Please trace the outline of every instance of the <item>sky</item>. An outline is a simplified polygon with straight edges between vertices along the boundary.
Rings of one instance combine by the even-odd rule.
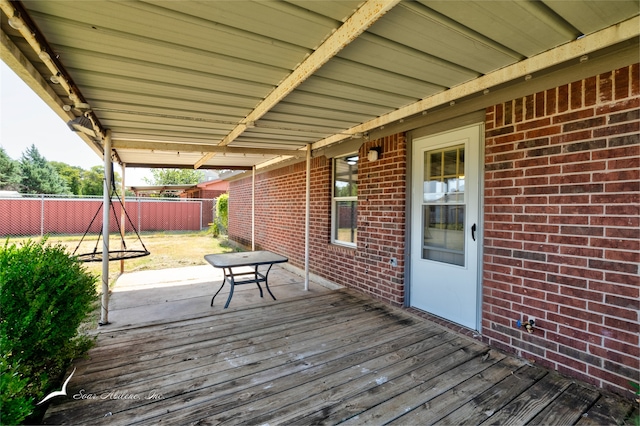
[[[78,136],[70,130],[66,123],[51,110],[4,62],[0,61],[0,145],[11,159],[19,160],[25,150],[33,144],[47,161],[53,161],[62,162],[88,170],[94,166],[103,164],[103,160]],[[145,185],[143,177],[151,177],[148,169],[127,168],[125,173],[126,185]],[[116,164],[115,171],[121,174],[121,169]]]

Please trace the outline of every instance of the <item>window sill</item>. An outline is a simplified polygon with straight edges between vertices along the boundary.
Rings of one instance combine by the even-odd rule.
[[[331,251],[338,252],[351,253],[355,253],[357,250],[357,245],[350,245],[333,242],[328,245],[329,250]]]

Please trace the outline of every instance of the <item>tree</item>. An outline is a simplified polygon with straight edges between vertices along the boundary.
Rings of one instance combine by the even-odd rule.
[[[147,183],[151,185],[173,185],[196,184],[200,182],[204,177],[204,173],[200,170],[188,169],[151,169],[152,179],[144,178]]]
[[[71,192],[54,167],[40,154],[34,144],[23,153],[20,161],[22,192],[34,194],[67,194]]]
[[[104,166],[94,166],[88,171],[83,171],[82,178],[83,195],[103,195],[104,175]],[[117,194],[121,194],[121,180],[120,175],[116,172],[114,172],[115,185]],[[113,189],[110,187],[109,192]]]
[[[0,190],[4,190],[19,191],[20,189],[21,176],[20,163],[10,158],[2,147],[0,147]]]
[[[104,175],[104,166],[94,166],[88,171],[83,171],[82,179],[83,187],[83,195],[103,195]]]
[[[71,166],[65,163],[51,161],[50,164],[54,167],[69,189],[72,194],[79,195],[83,195],[83,187],[82,176],[85,172],[82,168],[75,166]]]
[[[219,196],[216,202],[216,215],[225,232],[228,227],[228,202],[229,194],[225,193]]]

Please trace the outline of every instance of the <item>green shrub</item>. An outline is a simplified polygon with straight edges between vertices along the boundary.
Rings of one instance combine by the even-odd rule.
[[[640,426],[640,416],[639,412],[640,402],[640,384],[633,382],[629,382],[632,389],[632,391],[635,395],[635,402],[638,404],[631,415],[627,423],[636,426]]]
[[[210,223],[209,226],[208,233],[212,235],[215,238],[219,237],[220,233],[220,227],[217,221],[216,222]]]
[[[3,424],[12,424],[21,421],[31,414],[33,410],[33,399],[26,396],[25,389],[27,385],[27,379],[21,377],[15,366],[9,364],[8,360],[3,356],[0,360],[0,422]]]
[[[216,215],[217,219],[216,223],[220,226],[221,230],[226,231],[228,224],[228,193],[224,193],[218,197],[216,204]]]
[[[33,411],[34,404],[54,388],[60,385],[60,380],[72,360],[84,354],[91,346],[92,340],[85,336],[78,336],[78,327],[95,305],[97,297],[95,284],[98,278],[88,273],[81,262],[67,254],[65,247],[61,245],[47,245],[46,238],[39,242],[29,241],[19,246],[6,243],[0,250],[0,352],[5,362],[2,366],[2,388],[3,392],[1,412],[3,424],[19,423],[24,420],[26,411]],[[4,394],[4,389],[10,389],[9,395]]]

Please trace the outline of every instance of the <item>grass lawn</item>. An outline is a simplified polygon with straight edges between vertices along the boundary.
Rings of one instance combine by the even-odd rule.
[[[164,232],[150,233],[141,235],[141,239],[144,246],[151,254],[147,256],[124,261],[124,273],[128,272],[183,267],[207,264],[204,258],[205,254],[238,251],[235,247],[230,244],[225,236],[214,238],[207,230],[198,232]],[[63,244],[71,255],[78,246],[77,254],[92,252],[96,245],[97,235],[87,236],[80,247],[81,235],[65,236],[53,235],[48,237],[48,243],[53,244]],[[80,333],[96,329],[100,318],[100,306],[96,300],[96,307],[79,328]],[[97,277],[96,286],[98,293],[102,293],[102,262],[84,262],[87,271]],[[120,261],[111,261],[109,265],[109,278],[110,288],[114,285],[120,273]],[[142,245],[138,242],[135,234],[125,236],[126,248],[135,249],[142,249]],[[111,250],[119,250],[121,243],[120,235],[111,235],[109,245]],[[29,238],[9,238],[9,244],[14,243],[19,244]],[[102,241],[98,245],[98,251],[102,251]],[[30,239],[39,240],[39,235]]]
[[[146,233],[141,235],[142,242],[151,255],[124,261],[124,271],[129,272],[201,265],[205,264],[204,255],[212,253],[221,253],[237,250],[228,241],[226,236],[214,238],[207,230],[197,232],[166,232]],[[52,244],[60,243],[68,248],[69,253],[73,253],[81,239],[81,235],[66,236],[54,235],[48,237],[48,242]],[[87,235],[78,250],[77,254],[92,252],[96,245],[97,235]],[[102,261],[97,262],[86,262],[85,266],[91,274],[98,276],[98,291],[101,291]],[[120,273],[120,261],[111,261],[109,267],[109,282],[112,287]],[[126,235],[125,242],[129,249],[141,250],[142,246],[134,233]],[[110,250],[120,250],[121,242],[119,235],[112,235],[109,242]],[[9,238],[9,244],[14,243],[18,244],[28,238]],[[102,251],[102,240],[97,247],[98,251]],[[35,240],[41,237],[30,237]]]

